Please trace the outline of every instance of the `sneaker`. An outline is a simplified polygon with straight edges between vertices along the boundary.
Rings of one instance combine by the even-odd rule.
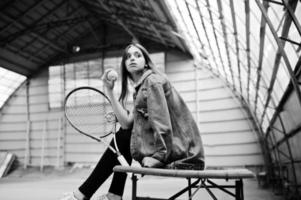
[[[74,193],[72,192],[67,192],[69,193],[65,193],[64,195],[65,196],[60,199],[61,200],[78,200],[74,195]]]
[[[122,197],[118,195],[116,195],[112,193],[107,193],[109,194],[105,194],[98,197],[97,200],[122,200]]]
[[[102,196],[97,197],[97,200],[109,200],[109,199],[106,194],[104,195],[100,195]]]

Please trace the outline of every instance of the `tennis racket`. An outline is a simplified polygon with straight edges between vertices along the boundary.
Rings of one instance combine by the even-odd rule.
[[[126,166],[130,166],[125,159],[119,151],[117,144],[115,135],[116,131],[116,127],[117,119],[115,115],[109,99],[104,93],[100,91],[95,88],[86,86],[88,87],[80,87],[74,89],[68,93],[65,99],[64,106],[65,115],[67,120],[73,128],[82,134],[99,142],[101,142],[117,155],[117,158],[121,165]],[[113,138],[115,149],[103,139],[110,135],[113,135]]]

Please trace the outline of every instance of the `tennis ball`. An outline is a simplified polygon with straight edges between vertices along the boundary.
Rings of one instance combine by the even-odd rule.
[[[118,77],[118,73],[113,69],[111,69],[107,74],[107,79],[110,81],[116,81]]]

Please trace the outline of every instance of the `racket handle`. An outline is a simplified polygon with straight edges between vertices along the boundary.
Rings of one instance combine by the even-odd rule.
[[[129,165],[125,158],[121,155],[117,156],[117,158],[118,160],[122,166],[129,166]]]

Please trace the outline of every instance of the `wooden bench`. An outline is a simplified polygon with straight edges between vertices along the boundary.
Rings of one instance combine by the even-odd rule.
[[[145,197],[141,197],[137,196],[137,185],[138,175],[147,176],[145,175],[156,176],[173,177],[184,178],[188,180],[188,185],[167,199],[169,200],[173,200],[180,196],[186,192],[188,193],[188,200],[192,199],[193,197],[199,189],[204,188],[213,199],[217,199],[212,190],[212,188],[216,188],[232,196],[237,200],[244,200],[243,185],[243,179],[248,178],[254,178],[255,176],[252,172],[246,169],[237,169],[215,170],[179,170],[167,169],[149,168],[133,167],[117,166],[112,169],[116,172],[123,172],[132,174],[132,200],[168,200],[160,198]],[[230,185],[220,185],[213,182],[213,179],[223,179],[227,181],[230,180],[234,180],[234,184]],[[192,192],[192,188],[196,188],[193,193]],[[234,189],[234,192],[229,190],[230,189]]]

